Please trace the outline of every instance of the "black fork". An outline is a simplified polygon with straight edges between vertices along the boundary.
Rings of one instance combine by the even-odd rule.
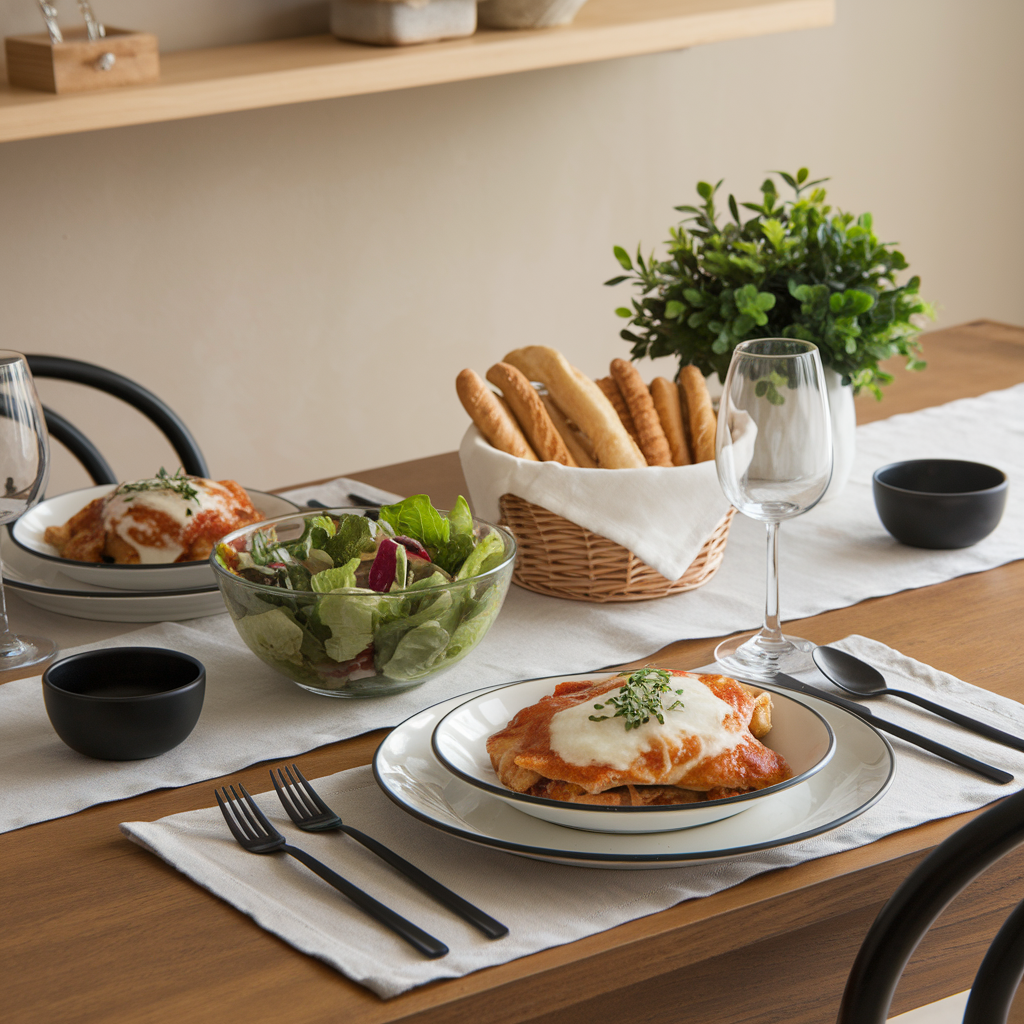
[[[344,832],[403,874],[422,889],[491,939],[500,938],[508,934],[509,929],[382,844],[352,826],[345,825],[340,817],[323,801],[303,775],[296,764],[290,768],[271,770],[271,777],[282,805],[294,823],[304,831],[317,832],[335,830]]]
[[[244,849],[255,854],[286,853],[293,857],[343,894],[373,918],[390,929],[428,958],[438,958],[450,952],[447,946],[393,911],[302,850],[288,844],[282,835],[275,829],[243,786],[239,785],[242,797],[238,796],[233,786],[215,792],[218,804],[233,836]]]

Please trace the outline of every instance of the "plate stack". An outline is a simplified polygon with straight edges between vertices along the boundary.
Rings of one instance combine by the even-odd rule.
[[[96,498],[110,494],[111,485],[100,485],[60,495],[39,503],[10,525],[0,540],[4,585],[18,591],[25,601],[39,608],[78,618],[119,622],[178,621],[221,613],[226,610],[208,561],[128,565],[81,562],[63,558],[43,538],[48,527],[62,525]],[[253,490],[247,490],[254,506],[266,518],[289,514],[299,507],[287,499]]]
[[[533,859],[581,866],[615,868],[656,868],[719,861],[794,843],[827,832],[862,814],[883,796],[893,780],[894,760],[890,744],[864,721],[826,702],[803,696],[798,699],[772,688],[772,730],[762,741],[785,757],[794,775],[784,783],[728,799],[672,806],[615,807],[572,804],[514,793],[499,782],[486,751],[486,738],[503,728],[516,713],[552,693],[557,682],[609,679],[614,672],[523,681],[452,698],[414,715],[387,736],[374,756],[374,776],[385,794],[404,810],[430,826],[468,841]]]

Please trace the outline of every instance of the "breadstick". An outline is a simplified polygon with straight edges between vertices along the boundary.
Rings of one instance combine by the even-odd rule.
[[[668,442],[672,457],[673,466],[691,465],[691,459],[683,426],[681,404],[678,389],[664,377],[655,377],[650,384],[650,393]]]
[[[597,464],[591,452],[585,447],[583,435],[575,430],[548,395],[540,395],[541,399],[552,421],[579,467],[586,468],[596,468]]]
[[[590,460],[596,464],[596,454],[593,444],[587,435],[558,408],[557,403],[545,392],[540,396],[551,413],[554,420],[555,419],[553,410],[557,410],[559,414],[565,421],[568,427],[586,453]],[[574,371],[578,374],[582,372],[578,370]]]
[[[637,438],[637,429],[633,418],[615,380],[611,376],[595,379],[595,382],[609,400],[619,417],[623,425],[635,442]]]
[[[505,361],[516,366],[530,378],[541,381],[564,415],[578,426],[590,439],[595,448],[598,464],[604,468],[643,468],[646,464],[646,460],[621,423],[613,407],[597,385],[575,370],[559,351],[543,346],[528,346],[514,351],[505,356]]]
[[[626,360],[618,358],[611,361],[611,373],[633,418],[637,432],[637,442],[646,459],[648,465],[668,467],[673,465],[670,448],[649,391],[636,368]]]
[[[483,436],[496,448],[516,457],[532,461],[539,461],[511,413],[498,396],[493,393],[473,370],[465,369],[458,374],[456,381],[457,392],[464,407]]]
[[[715,459],[715,438],[717,423],[710,397],[703,374],[696,366],[689,364],[681,368],[679,376],[679,390],[681,402],[688,425],[692,456],[695,463],[711,460]]]
[[[487,379],[500,388],[513,413],[541,461],[554,461],[566,466],[576,466],[577,462],[570,453],[530,381],[515,367],[506,363],[497,363],[487,371]]]

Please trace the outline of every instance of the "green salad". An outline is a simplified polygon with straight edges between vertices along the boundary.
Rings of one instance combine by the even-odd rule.
[[[342,514],[306,515],[300,536],[281,541],[274,526],[249,527],[218,545],[213,558],[227,576],[217,575],[230,612],[242,639],[261,659],[305,687],[320,691],[395,692],[461,660],[485,634],[501,606],[511,573],[511,560],[503,534],[488,526],[475,526],[468,504],[461,496],[447,515],[435,509],[426,495],[417,495],[380,508],[378,515]]]

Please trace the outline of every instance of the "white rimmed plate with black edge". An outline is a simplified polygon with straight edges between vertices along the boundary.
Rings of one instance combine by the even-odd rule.
[[[568,865],[620,869],[652,869],[716,862],[792,844],[833,830],[861,815],[884,797],[894,779],[895,759],[889,742],[862,719],[823,701],[801,695],[794,697],[826,718],[837,740],[833,759],[806,783],[787,789],[780,799],[700,828],[651,833],[608,833],[571,829],[524,814],[491,794],[465,783],[442,766],[432,751],[431,738],[438,722],[471,695],[460,695],[421,711],[391,731],[378,748],[373,761],[374,777],[386,796],[407,813],[427,825],[471,843],[528,858]],[[572,678],[593,678],[593,674],[551,677],[550,683]]]
[[[193,589],[205,589],[216,585],[209,560],[155,564],[124,564],[82,562],[60,557],[56,549],[44,540],[47,527],[62,525],[96,498],[105,496],[113,490],[112,485],[98,485],[62,494],[40,502],[8,527],[11,539],[27,555],[58,568],[65,577],[99,587],[136,592],[159,591],[163,593]],[[252,505],[267,519],[297,512],[301,506],[285,498],[259,491],[247,489]]]
[[[439,762],[461,780],[532,816],[571,828],[608,832],[654,832],[699,827],[749,810],[757,804],[774,802],[786,790],[806,781],[826,766],[835,752],[835,737],[824,716],[789,695],[766,686],[772,693],[772,728],[761,742],[784,757],[793,774],[788,780],[762,789],[723,799],[666,806],[608,806],[573,803],[515,793],[500,783],[485,747],[488,737],[505,727],[515,714],[553,692],[555,681],[543,679],[522,681],[474,696],[447,713],[437,724],[432,735],[432,749]],[[578,678],[600,682],[617,676],[621,673],[604,672]],[[685,702],[686,677],[676,677]]]
[[[219,588],[214,584],[208,587],[171,591],[127,591],[100,587],[74,579],[64,574],[59,567],[33,556],[14,545],[7,531],[0,531],[0,549],[2,553],[4,586],[19,593],[25,602],[45,610],[78,618],[118,622],[146,622],[177,621],[217,614],[226,610]]]

